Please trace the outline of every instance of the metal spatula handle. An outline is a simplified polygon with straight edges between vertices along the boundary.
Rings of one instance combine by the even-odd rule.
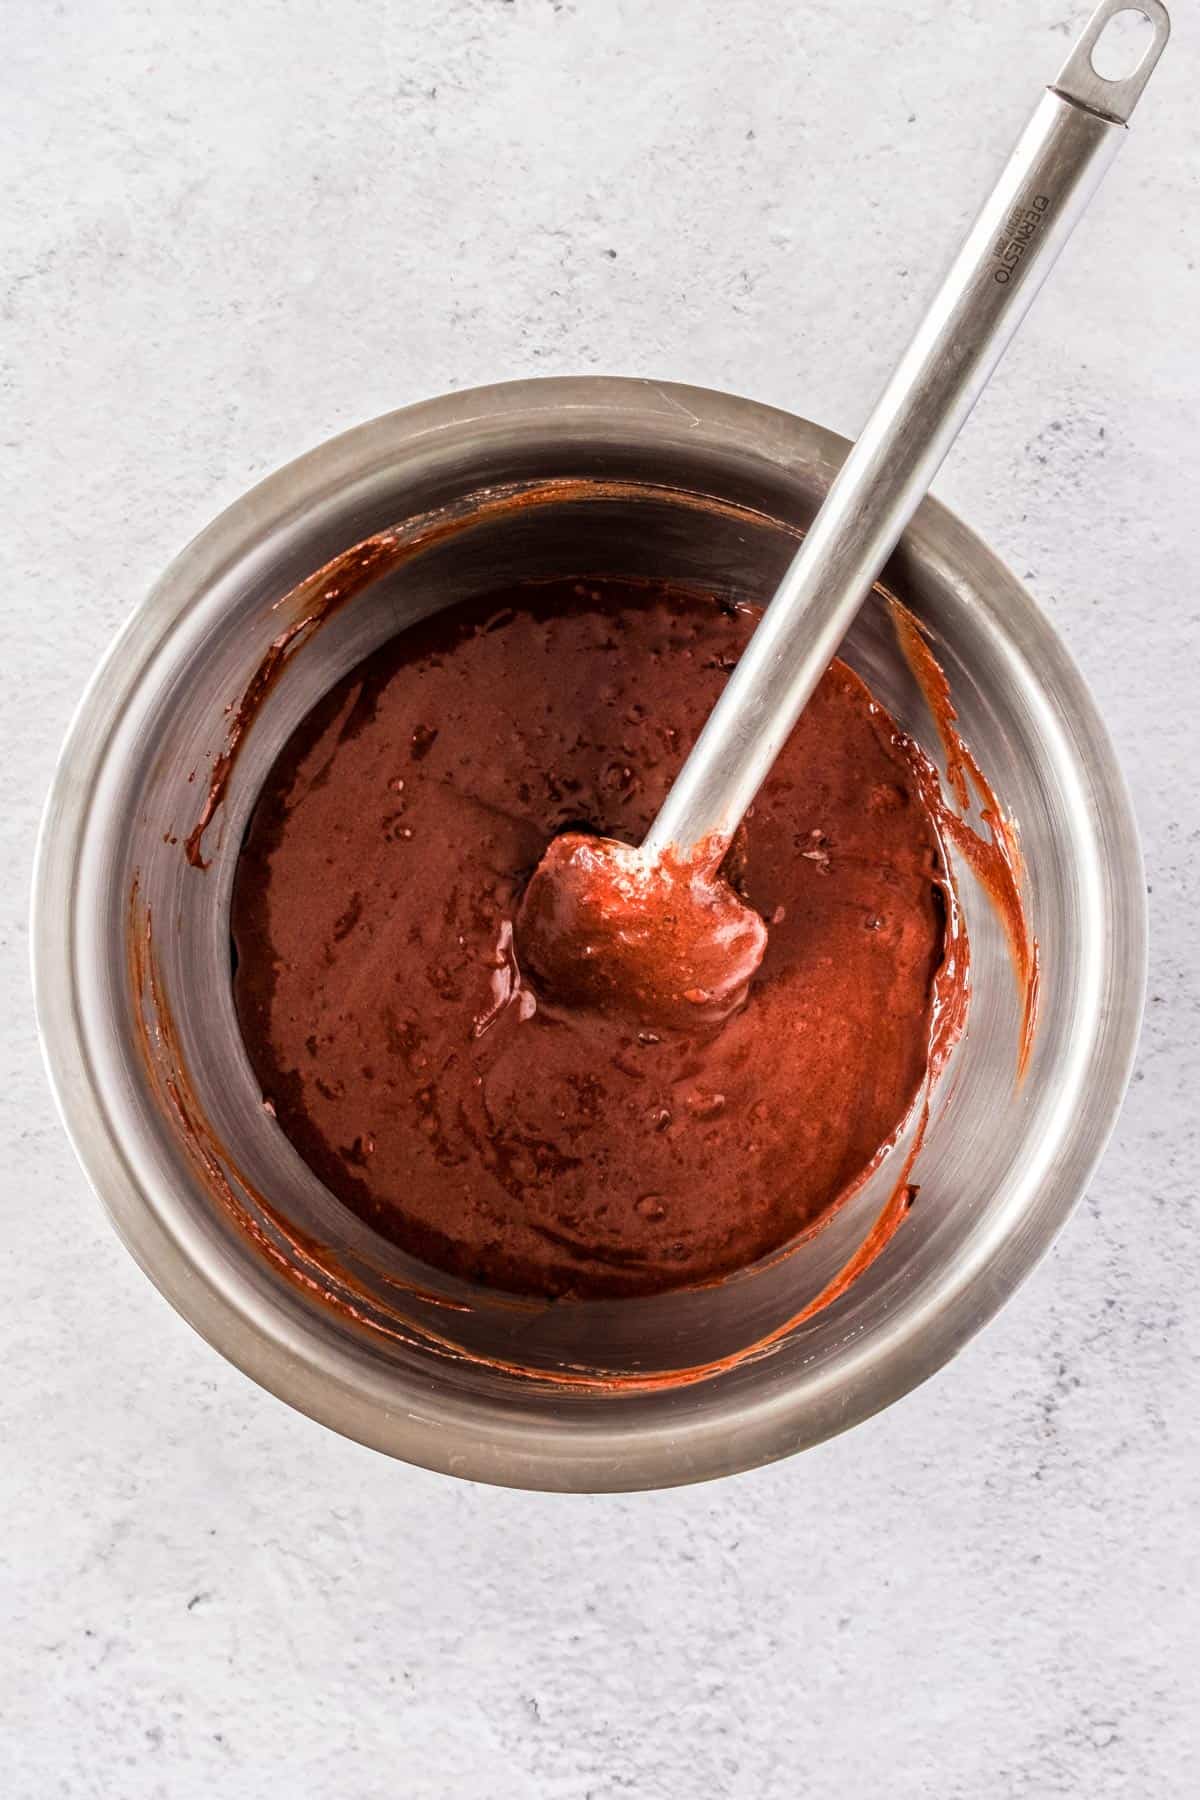
[[[1125,136],[1126,122],[1167,41],[1170,20],[1160,0],[1102,0],[1052,86],[1044,94],[921,325],[859,437],[664,803],[644,845],[648,854],[687,853],[714,840],[728,843],[958,433]],[[1135,71],[1120,81],[1103,80],[1092,67],[1091,52],[1115,13],[1140,11],[1153,26],[1153,38]]]

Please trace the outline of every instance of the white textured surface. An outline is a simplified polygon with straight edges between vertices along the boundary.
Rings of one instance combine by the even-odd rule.
[[[941,264],[1079,19],[1069,0],[666,0],[204,0],[8,0],[3,58],[4,724],[2,1047],[4,1290],[0,1392],[0,1786],[10,1799],[595,1800],[886,1794],[890,1800],[1146,1799],[1197,1792],[1197,1094],[1200,1090],[1196,815],[1198,246],[1195,6],[1179,0],[1176,39],[1105,189],[938,486],[1031,583],[1094,683],[1130,775],[1146,844],[1153,930],[1150,998],[1139,1070],[1115,1138],[1087,1200],[1035,1278],[953,1368],[882,1417],[800,1460],[707,1488],[626,1499],[543,1498],[467,1487],[388,1463],[292,1414],[225,1365],[169,1311],[111,1236],[64,1143],[36,1058],[25,971],[27,870],[37,814],[69,710],[116,624],[186,537],[260,475],[345,425],[441,389],[540,370],[655,373],[750,393],[853,433]]]

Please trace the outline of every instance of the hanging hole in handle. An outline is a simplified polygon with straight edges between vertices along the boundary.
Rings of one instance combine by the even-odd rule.
[[[1130,6],[1114,13],[1109,19],[1091,49],[1090,62],[1095,74],[1105,81],[1123,81],[1136,74],[1155,39],[1155,27],[1150,17],[1139,8]]]
[[[1116,124],[1127,124],[1170,36],[1170,20],[1164,0],[1098,0],[1092,15],[1068,55],[1051,89],[1059,96]],[[1110,28],[1119,28],[1112,40],[1112,52],[1120,52],[1121,62],[1110,61]],[[1117,66],[1126,71],[1122,74],[1099,73]]]

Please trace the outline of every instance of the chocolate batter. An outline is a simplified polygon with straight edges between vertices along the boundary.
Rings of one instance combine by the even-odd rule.
[[[947,882],[927,764],[845,664],[827,672],[749,816],[723,871],[733,891],[729,961],[671,988],[670,1005],[612,1004],[612,992],[563,989],[578,943],[532,891],[514,944],[514,925],[529,878],[556,834],[574,833],[551,857],[586,858],[588,833],[639,843],[755,623],[755,614],[699,593],[619,581],[529,585],[453,609],[402,634],[345,677],[299,727],[269,775],[241,852],[234,895],[235,997],[247,1048],[266,1100],[304,1159],[345,1204],[410,1253],[467,1279],[534,1295],[640,1295],[721,1277],[780,1247],[831,1210],[892,1141],[922,1090],[938,1030],[937,985],[947,948]],[[683,906],[709,904],[679,871]]]

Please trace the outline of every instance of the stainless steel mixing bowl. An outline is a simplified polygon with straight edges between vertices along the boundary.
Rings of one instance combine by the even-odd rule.
[[[888,1247],[839,1299],[752,1351],[816,1297],[866,1237],[895,1176],[894,1156],[818,1235],[722,1286],[647,1301],[539,1306],[470,1289],[408,1260],[343,1211],[285,1141],[254,1084],[231,1006],[227,921],[233,862],[261,777],[299,717],[348,667],[415,616],[520,574],[647,572],[768,595],[848,446],[812,423],[727,395],[640,380],[582,379],[515,383],[446,397],[381,418],[319,448],[248,493],[183,552],[122,632],[79,706],[47,805],[35,881],[33,937],[37,1004],[51,1078],[77,1153],[122,1237],[156,1285],[209,1341],[266,1388],[343,1433],[426,1467],[515,1486],[602,1491],[683,1483],[748,1467],[805,1447],[876,1412],[940,1367],[995,1311],[1044,1250],[1083,1189],[1110,1129],[1128,1076],[1142,1004],[1145,920],[1140,860],[1125,787],[1083,680],[1025,590],[977,538],[935,502],[923,505],[886,578],[932,632],[967,738],[1019,825],[1043,973],[1042,1017],[1026,1081],[1014,1080],[1020,1011],[1002,930],[965,868],[957,871],[972,944],[973,1000],[968,1033],[939,1088],[916,1172],[920,1197]],[[204,845],[210,868],[191,868],[181,853],[236,702],[269,646],[296,617],[287,592],[329,559],[371,533],[431,513],[459,524],[343,607],[290,658],[266,696]],[[878,599],[867,605],[845,652],[901,721],[940,760],[933,726]],[[479,490],[572,477],[589,483],[514,509],[480,507]]]

